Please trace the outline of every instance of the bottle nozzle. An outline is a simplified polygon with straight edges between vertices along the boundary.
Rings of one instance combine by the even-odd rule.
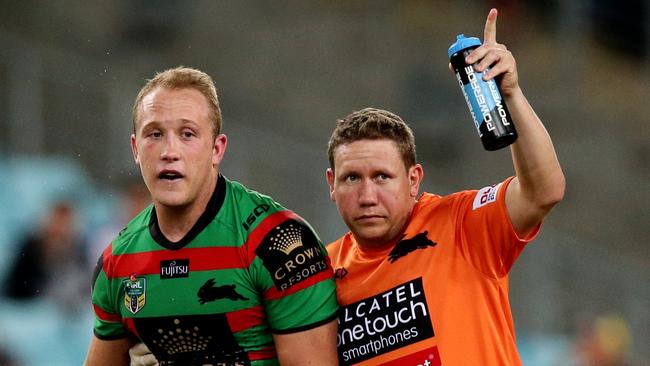
[[[457,37],[456,42],[452,44],[449,48],[448,53],[449,58],[454,54],[466,48],[471,47],[478,46],[481,44],[480,40],[476,37],[467,37],[463,34],[458,34]]]

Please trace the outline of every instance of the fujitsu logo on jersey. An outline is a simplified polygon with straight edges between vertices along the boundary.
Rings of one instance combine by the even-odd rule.
[[[189,259],[176,259],[172,260],[166,260],[160,262],[160,278],[163,279],[180,278],[189,276]]]

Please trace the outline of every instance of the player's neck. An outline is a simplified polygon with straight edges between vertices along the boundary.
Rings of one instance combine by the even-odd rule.
[[[356,242],[361,251],[368,253],[380,253],[392,249],[404,236],[405,231],[409,224],[414,211],[413,207],[412,207],[408,216],[400,226],[400,230],[387,237],[379,238],[363,238],[353,234]]]
[[[362,252],[370,254],[375,253],[380,253],[384,251],[387,251],[393,248],[397,241],[397,238],[389,240],[364,240],[360,238],[355,236],[355,240],[359,248]]]
[[[215,178],[211,184],[206,184],[206,189],[204,189],[194,201],[187,205],[183,206],[167,206],[159,204],[155,205],[158,224],[160,230],[167,240],[175,243],[181,240],[193,227],[205,211],[215,189],[216,189],[217,179]]]

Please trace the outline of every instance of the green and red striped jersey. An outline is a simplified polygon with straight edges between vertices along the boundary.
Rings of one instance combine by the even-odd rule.
[[[207,208],[194,226],[181,241],[174,243],[167,240],[160,231],[153,206],[147,208],[132,220],[103,252],[94,274],[92,300],[95,313],[94,332],[99,339],[113,339],[135,335],[146,344],[162,365],[190,365],[207,363],[229,365],[278,365],[272,335],[302,331],[327,323],[336,317],[337,309],[333,272],[323,244],[307,222],[291,211],[284,208],[269,197],[250,190],[240,184],[220,176]]]

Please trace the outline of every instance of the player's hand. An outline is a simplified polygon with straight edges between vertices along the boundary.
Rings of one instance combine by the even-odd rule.
[[[144,343],[140,342],[129,349],[130,362],[130,366],[160,366],[157,360],[155,357]]]
[[[512,95],[519,88],[516,62],[511,52],[507,49],[505,45],[497,43],[496,38],[496,25],[498,13],[496,9],[491,9],[487,17],[484,32],[484,37],[483,44],[467,56],[466,61],[469,65],[478,62],[474,67],[475,70],[484,73],[483,77],[485,81],[499,76],[499,84],[501,91],[504,96]]]

